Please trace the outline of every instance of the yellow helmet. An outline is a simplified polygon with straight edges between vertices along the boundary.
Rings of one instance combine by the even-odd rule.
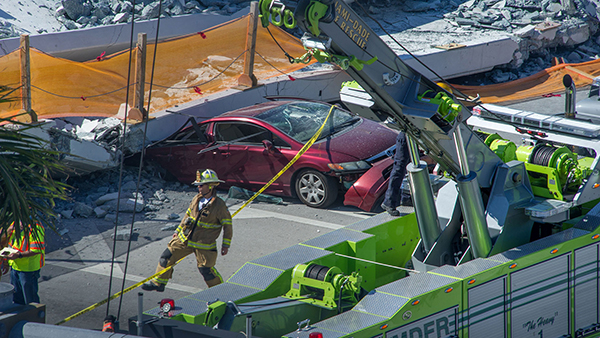
[[[197,186],[205,184],[210,184],[215,186],[219,184],[225,182],[221,180],[220,181],[215,171],[210,169],[206,169],[204,170],[197,170],[196,175],[196,180],[191,184]]]
[[[448,92],[452,94],[453,94],[453,91],[450,85],[444,82],[437,82],[436,84]]]

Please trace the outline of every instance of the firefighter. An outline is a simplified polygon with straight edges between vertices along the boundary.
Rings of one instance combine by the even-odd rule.
[[[156,273],[174,264],[180,259],[192,253],[195,254],[199,271],[209,288],[222,283],[222,278],[214,267],[218,254],[216,240],[223,229],[223,239],[221,249],[221,254],[226,255],[231,244],[232,232],[232,226],[231,215],[224,201],[217,196],[215,187],[224,181],[219,180],[214,170],[208,169],[196,171],[196,181],[191,184],[198,187],[199,192],[192,200],[185,216],[176,230],[166,250],[161,254],[157,268]],[[150,281],[142,285],[142,290],[163,292],[168,281],[171,277],[173,268],[169,270]]]

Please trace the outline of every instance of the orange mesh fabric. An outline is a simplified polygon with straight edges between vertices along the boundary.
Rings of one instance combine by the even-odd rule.
[[[564,92],[563,76],[569,74],[572,78],[577,88],[591,84],[594,77],[600,75],[600,60],[594,60],[578,64],[560,64],[544,70],[528,77],[505,83],[482,86],[469,86],[453,85],[454,88],[467,95],[475,97],[479,93],[482,103],[502,103],[515,102],[538,97],[553,93]]]
[[[150,109],[150,113],[158,111],[214,93],[237,85],[237,78],[243,73],[248,21],[249,15],[199,33],[159,43],[157,50]],[[50,56],[32,48],[30,53],[32,108],[40,118],[77,116],[98,117],[116,116],[120,105],[126,101],[130,53],[126,51],[108,56],[99,61],[76,62]],[[259,81],[303,68],[305,64],[291,64],[273,40],[266,29],[259,27],[257,35],[254,74]],[[20,75],[19,49],[0,58],[1,84],[14,88],[19,87]],[[294,57],[302,56],[305,52],[299,40],[276,27],[270,25],[271,32],[284,50]],[[147,48],[145,98],[147,107],[155,44],[149,42]],[[0,118],[14,117],[21,108],[21,101],[0,104]],[[134,107],[135,53],[135,49],[131,56],[129,105]],[[13,96],[19,95],[17,90]]]

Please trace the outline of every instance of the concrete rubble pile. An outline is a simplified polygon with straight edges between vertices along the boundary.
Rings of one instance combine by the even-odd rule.
[[[27,0],[24,2],[31,2],[40,12],[36,14],[49,16],[56,21],[51,29],[43,28],[38,28],[36,32],[28,31],[0,17],[0,39],[18,36],[23,33],[35,34],[48,33],[129,22],[131,21],[132,9],[135,14],[135,20],[139,21],[157,18],[161,15],[166,17],[205,12],[212,12],[224,15],[229,15],[249,6],[249,0],[163,0],[162,8],[159,8],[160,0],[136,0],[134,9],[133,0]],[[5,6],[0,5],[0,10]]]
[[[597,37],[599,30],[600,0],[470,0],[463,2],[459,0],[440,0],[418,1],[387,1],[389,6],[401,8],[400,12],[387,11],[384,2],[370,1],[367,7],[372,17],[376,20],[408,50],[413,53],[428,53],[427,48],[453,44],[458,46],[476,41],[492,41],[508,37],[517,43],[518,47],[514,53],[511,62],[497,66],[495,70],[487,74],[488,82],[497,83],[524,77],[551,66],[553,57],[562,57],[564,62],[576,63],[596,59],[600,53],[600,42]],[[400,54],[407,54],[404,50],[393,45],[395,44],[374,21],[368,20],[370,26]],[[356,11],[362,11],[356,3]]]
[[[469,27],[473,29],[492,29],[505,31],[513,34],[520,44],[519,53],[514,60],[514,66],[519,67],[532,55],[547,55],[548,49],[557,47],[572,48],[585,43],[599,31],[598,19],[600,15],[600,2],[584,0],[566,0],[561,2],[548,0],[469,0],[459,6],[457,10],[443,16],[448,20],[450,20],[460,27]],[[596,43],[591,43],[579,49],[575,49],[574,54],[568,56],[570,62],[580,62],[587,58],[596,58],[600,51]]]
[[[102,171],[79,177],[68,178],[67,183],[73,187],[69,201],[58,201],[55,210],[61,218],[100,218],[110,222],[115,222],[116,218],[117,206],[120,213],[140,213],[141,219],[152,219],[158,217],[165,217],[171,220],[177,220],[180,216],[176,214],[162,215],[163,209],[169,209],[170,200],[164,190],[193,190],[191,186],[186,188],[178,182],[165,180],[161,178],[162,169],[150,164],[143,167],[141,173],[138,192],[138,167],[124,166],[123,176],[121,180],[118,168]],[[120,194],[118,184],[120,180],[122,184]]]

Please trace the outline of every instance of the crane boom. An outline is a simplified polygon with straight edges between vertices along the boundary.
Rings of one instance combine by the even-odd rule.
[[[354,110],[367,118],[382,121],[389,117],[393,118],[406,133],[425,150],[447,171],[453,175],[461,173],[453,137],[453,133],[457,125],[462,124],[472,115],[459,101],[455,96],[404,63],[388,45],[342,0],[317,1],[313,0],[283,1],[261,0],[261,21],[265,27],[270,21],[288,26],[296,26],[306,32],[302,40],[308,53],[300,59],[305,62],[311,57],[337,64],[349,74],[361,87],[355,88],[347,87],[342,93],[350,103],[359,101],[363,108]],[[492,151],[465,126],[461,131],[464,140],[470,168],[478,175],[478,180],[481,187],[489,187],[492,175],[500,160]]]

